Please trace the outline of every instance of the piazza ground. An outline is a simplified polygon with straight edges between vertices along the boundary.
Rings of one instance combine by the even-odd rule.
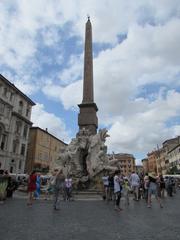
[[[119,213],[114,211],[112,202],[108,204],[102,201],[98,201],[94,200],[88,201],[61,202],[61,210],[56,212],[52,208],[52,202],[50,201],[39,200],[31,207],[26,206],[26,199],[17,198],[6,201],[6,203],[0,205],[0,239],[7,240],[54,240],[58,239],[67,240],[116,240],[120,239],[125,240],[169,240],[173,239],[178,240],[180,239],[180,227],[179,223],[180,217],[180,190],[173,198],[166,198],[163,202],[164,208],[160,209],[154,198],[152,209],[147,208],[143,200],[139,202],[131,201],[128,208],[123,206],[124,202],[122,204],[124,210]]]

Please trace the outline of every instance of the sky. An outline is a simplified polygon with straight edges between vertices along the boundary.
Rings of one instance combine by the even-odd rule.
[[[44,129],[48,127],[49,132],[67,143],[78,133],[78,104],[82,102],[83,67],[84,49],[85,25],[89,14],[92,23],[93,39],[94,100],[99,108],[98,114],[99,128],[107,128],[110,136],[106,142],[109,153],[129,153],[134,155],[138,162],[150,152],[159,146],[166,140],[180,135],[180,6],[180,0],[125,0],[88,0],[12,0],[0,0],[0,73],[13,83],[36,103],[32,111],[32,119],[33,125]]]

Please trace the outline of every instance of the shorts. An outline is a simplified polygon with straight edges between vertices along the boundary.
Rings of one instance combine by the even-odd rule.
[[[155,195],[156,199],[158,197],[158,193],[156,188],[149,188],[148,191],[148,195]]]
[[[132,186],[132,191],[135,192],[139,190],[139,186]]]
[[[109,186],[108,185],[104,185],[104,189],[107,190],[109,189]]]

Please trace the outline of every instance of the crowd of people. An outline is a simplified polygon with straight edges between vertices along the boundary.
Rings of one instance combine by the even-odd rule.
[[[45,200],[51,199],[50,198],[50,196],[53,195],[53,206],[54,210],[59,210],[59,205],[60,195],[64,197],[62,198],[67,201],[72,200],[72,179],[70,174],[68,174],[66,178],[61,170],[55,169],[51,176],[44,179],[40,172],[36,171],[32,171],[30,175],[28,176],[27,181],[27,183],[25,178],[24,181],[24,186],[28,193],[27,205],[31,207],[34,201],[35,200],[39,199],[43,189],[44,194],[43,195]],[[18,189],[19,186],[21,186],[22,182],[17,176],[14,176],[8,173],[9,172],[1,169],[0,170],[0,203],[4,203],[7,198],[12,198],[13,196],[14,191]]]
[[[114,173],[110,174],[107,170],[102,178],[104,189],[103,199],[107,201],[113,200],[115,204],[115,210],[120,211],[122,210],[120,203],[121,198],[123,194],[125,200],[125,204],[128,206],[130,202],[129,199],[130,194],[133,194],[133,201],[139,201],[140,199],[144,199],[146,203],[148,208],[151,208],[152,204],[152,195],[154,195],[161,209],[162,207],[163,209],[162,200],[164,197],[166,191],[168,196],[172,197],[176,191],[178,183],[174,177],[164,177],[161,175],[157,176],[153,173],[146,173],[145,175],[142,173],[138,175],[136,172],[132,172],[129,177],[123,176],[119,169]]]
[[[59,210],[60,195],[62,195],[64,199],[64,200],[68,201],[72,199],[72,179],[70,174],[69,174],[65,177],[62,170],[55,169],[51,177],[47,179],[44,190],[45,192],[45,200],[48,200],[51,194],[52,195],[53,193],[53,206],[54,210]],[[33,203],[34,199],[38,199],[40,195],[41,183],[40,173],[36,173],[34,170],[30,175],[29,177],[28,184],[28,198],[27,205],[31,206]]]
[[[122,175],[119,169],[113,173],[107,172],[109,171],[104,172],[104,176],[102,177],[103,189],[103,199],[108,202],[113,200],[114,204],[114,209],[117,211],[122,211],[121,202],[121,197],[123,196],[127,207],[130,203],[130,196],[133,196],[133,201],[139,201],[140,199],[144,199],[149,209],[152,205],[152,195],[154,195],[160,207],[163,209],[162,200],[165,196],[165,194],[171,197],[176,193],[177,186],[177,182],[175,178],[171,177],[164,177],[161,175],[157,176],[153,173],[149,174],[137,174],[136,172],[132,172],[128,177]],[[53,195],[53,206],[54,210],[60,210],[60,195],[65,201],[73,200],[72,196],[72,192],[73,186],[72,176],[69,174],[65,177],[62,170],[55,169],[50,177],[43,178],[40,172],[34,171],[29,175],[27,182],[27,188],[28,196],[27,205],[32,207],[33,201],[40,198],[40,194],[43,188],[43,195],[45,200],[50,199]],[[0,170],[0,203],[2,203],[8,198],[12,198],[14,192],[18,187],[18,182],[7,172],[9,171]]]

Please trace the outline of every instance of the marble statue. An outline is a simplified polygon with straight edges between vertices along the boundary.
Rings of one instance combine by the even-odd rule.
[[[62,149],[59,157],[56,162],[56,165],[62,168],[67,173],[71,173],[74,178],[82,183],[88,182],[89,178],[90,180],[104,169],[111,170],[117,170],[116,162],[110,161],[107,154],[107,147],[105,144],[106,138],[110,136],[107,133],[107,129],[103,128],[105,129],[100,129],[98,133],[94,135],[90,135],[89,131],[85,129],[82,129],[77,133],[76,138],[73,138],[68,146]]]

